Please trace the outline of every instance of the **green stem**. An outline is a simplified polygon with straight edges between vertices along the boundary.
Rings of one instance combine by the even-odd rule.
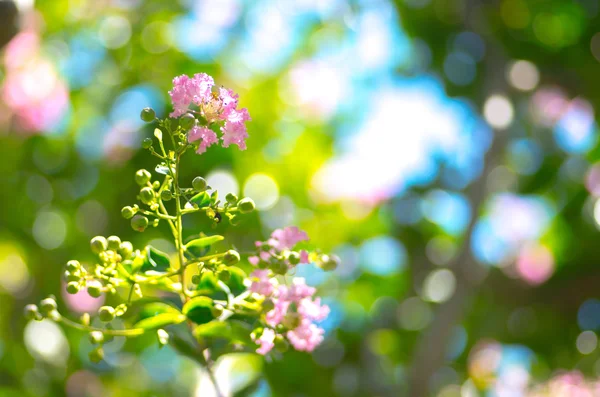
[[[183,229],[182,222],[182,214],[178,181],[180,157],[177,153],[175,160],[175,173],[173,182],[174,184],[175,197],[176,215],[176,227],[177,231],[176,236],[176,246],[178,251],[179,265],[179,273],[182,289],[182,297],[183,303],[187,302],[189,299],[187,288],[187,284],[185,276],[185,272],[186,266],[184,256],[184,249],[182,229]]]
[[[56,321],[64,324],[67,326],[83,331],[90,332],[95,331],[99,331],[106,335],[113,336],[124,336],[129,337],[142,335],[146,331],[141,328],[135,328],[119,330],[109,329],[104,329],[98,328],[91,326],[87,326],[73,321],[60,315]]]

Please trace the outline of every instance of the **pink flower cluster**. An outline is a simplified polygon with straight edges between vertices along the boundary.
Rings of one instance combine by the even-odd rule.
[[[281,229],[277,229],[272,232],[270,239],[265,242],[256,242],[256,246],[259,250],[259,254],[248,258],[249,262],[253,265],[263,268],[283,264],[286,269],[293,265],[288,258],[284,255],[284,251],[290,251],[300,242],[309,240],[307,233],[296,227],[288,227]],[[308,252],[302,249],[299,253],[299,263],[309,263]]]
[[[316,325],[314,321],[323,321],[329,314],[330,310],[328,306],[322,304],[319,297],[313,298],[316,289],[306,285],[303,278],[295,278],[291,286],[280,285],[276,289],[273,281],[267,277],[268,270],[258,270],[262,277],[253,283],[271,284],[269,288],[260,291],[270,293],[265,296],[270,298],[274,304],[274,308],[265,314],[265,322],[270,328],[265,328],[261,337],[255,341],[261,346],[256,350],[260,354],[267,354],[272,348],[275,335],[273,329],[280,325],[288,329],[286,336],[289,341],[296,350],[311,352],[323,341],[324,330]]]
[[[228,147],[232,144],[236,145],[242,150],[246,149],[245,140],[248,136],[245,123],[251,119],[246,108],[238,109],[238,95],[231,90],[220,87],[217,92],[213,92],[214,81],[212,77],[204,73],[199,73],[191,77],[184,75],[178,76],[173,79],[173,89],[169,92],[174,110],[169,117],[179,117],[190,111],[190,106],[194,105],[198,106],[199,112],[209,124],[224,122],[221,127],[223,146]],[[215,132],[206,126],[195,125],[190,131],[187,138],[191,142],[200,140],[200,145],[197,151],[199,154],[204,153],[209,146],[219,141]]]
[[[544,384],[539,385],[533,388],[530,392],[525,395],[528,397],[549,397],[558,396],[581,397],[595,397],[600,396],[600,382],[596,381],[587,381],[580,372],[576,371],[564,372],[557,375]]]

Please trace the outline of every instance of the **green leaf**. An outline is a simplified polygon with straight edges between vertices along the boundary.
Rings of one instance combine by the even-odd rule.
[[[205,207],[206,206],[210,204],[210,197],[206,191],[203,191],[193,196],[190,200],[191,203],[196,204],[197,204],[199,208]]]
[[[146,260],[142,266],[140,270],[145,271],[152,270],[160,272],[166,272],[170,267],[170,262],[169,258],[167,254],[149,245],[145,248],[146,252]]]
[[[196,239],[195,239],[186,244],[186,249],[193,248],[199,249],[203,248],[208,247],[220,241],[224,240],[224,237],[219,235],[215,235],[211,236],[203,237]]]
[[[214,317],[212,313],[212,309],[214,306],[213,300],[209,298],[204,296],[199,296],[201,297],[196,297],[187,302],[183,307],[182,311],[189,319],[198,324],[203,324],[213,320]]]
[[[231,341],[240,342],[250,344],[252,343],[251,335],[251,327],[247,324],[235,320],[221,321],[216,320],[200,325],[194,329],[194,335],[198,338],[220,338],[227,339]]]
[[[186,316],[179,313],[162,313],[155,316],[143,319],[134,325],[134,328],[150,329],[159,328],[169,325],[174,324],[178,324],[186,320]]]

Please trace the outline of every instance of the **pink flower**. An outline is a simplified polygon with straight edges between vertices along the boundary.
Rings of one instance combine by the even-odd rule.
[[[274,346],[275,332],[271,329],[265,328],[260,338],[256,340],[256,343],[261,346],[255,351],[260,354],[264,355],[268,353]]]
[[[281,250],[286,249],[292,249],[298,242],[303,241],[308,241],[309,239],[307,233],[294,226],[295,227],[288,227],[281,229],[276,229],[271,235],[274,247]]]
[[[248,136],[244,122],[233,122],[227,121],[223,127],[220,128],[223,133],[223,146],[228,147],[232,144],[236,145],[242,150],[246,150],[246,145],[245,140]]]
[[[298,305],[298,312],[304,319],[316,321],[320,321],[325,319],[329,315],[330,311],[329,307],[326,305],[321,305],[321,299],[319,298],[312,300],[310,298],[302,299]]]
[[[315,288],[309,286],[305,284],[305,279],[297,277],[298,278],[294,278],[292,285],[288,287],[283,285],[279,287],[278,291],[278,295],[279,299],[286,300],[292,302],[300,302],[302,299],[310,297],[316,292]]]
[[[209,146],[215,143],[217,143],[218,139],[215,132],[205,127],[194,126],[188,133],[188,141],[193,142],[201,139],[200,145],[197,151],[198,155],[204,153]]]
[[[260,260],[261,259],[257,256],[252,256],[248,258],[249,263],[255,266],[257,266]]]
[[[300,250],[300,263],[302,264],[306,264],[310,263],[309,259],[309,255],[307,251],[306,250],[302,250],[301,252]]]
[[[287,313],[290,303],[291,302],[279,299],[275,301],[275,306],[272,310],[267,313],[265,318],[268,325],[274,327],[280,324],[284,319]]]
[[[324,330],[318,327],[309,321],[303,321],[300,326],[299,326],[293,330],[287,332],[286,336],[296,350],[310,352],[314,350],[323,340]]]
[[[170,115],[170,117],[178,117],[186,113],[190,105],[193,103],[199,104],[209,98],[214,81],[212,77],[204,73],[199,73],[190,78],[186,75],[177,76],[173,80],[173,89],[169,92],[172,102],[174,110]]]
[[[269,278],[269,269],[255,269],[250,275],[250,279],[253,281],[249,289],[252,292],[267,296],[271,295],[273,292],[275,287],[273,281]]]

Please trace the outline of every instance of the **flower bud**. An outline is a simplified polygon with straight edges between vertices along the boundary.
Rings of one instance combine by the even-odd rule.
[[[79,282],[75,281],[72,281],[68,283],[66,287],[66,291],[70,294],[74,294],[78,293],[80,289],[80,285]]]
[[[88,294],[92,297],[97,298],[101,296],[103,286],[100,282],[96,280],[92,280],[87,283],[87,290]]]
[[[64,273],[64,279],[68,282],[76,282],[80,281],[81,277],[77,274],[79,272],[77,271],[74,273],[71,272],[67,270]]]
[[[325,254],[320,256],[319,260],[317,262],[317,266],[326,271],[331,271],[336,269],[340,262],[340,258],[338,256],[334,255],[329,255]]]
[[[197,285],[200,284],[201,280],[201,276],[196,274],[197,275],[193,275],[191,279],[192,283]]]
[[[131,219],[135,214],[135,210],[130,206],[125,206],[127,207],[123,207],[121,211],[121,215],[126,219]]]
[[[153,142],[151,138],[147,137],[148,138],[143,139],[142,144],[142,148],[146,149],[150,149],[148,148],[152,147]]]
[[[155,194],[153,189],[149,187],[144,187],[140,192],[140,200],[144,203],[149,205],[153,202],[155,198]]]
[[[169,201],[171,200],[173,196],[171,191],[169,190],[163,190],[161,193],[161,199],[164,201]]]
[[[104,358],[104,353],[103,349],[99,346],[93,350],[89,353],[89,357],[90,361],[97,364],[98,363]]]
[[[68,261],[66,266],[66,270],[70,272],[74,272],[80,269],[81,265],[80,264],[77,260],[72,260]]]
[[[234,205],[238,202],[238,198],[235,194],[231,193],[228,193],[226,196],[226,200],[229,204]]]
[[[283,353],[287,351],[289,348],[289,342],[282,336],[284,335],[276,335],[274,341],[275,347],[278,351]]]
[[[142,232],[147,228],[148,224],[148,220],[145,216],[139,215],[135,215],[131,220],[131,225],[133,229],[139,232]]]
[[[43,299],[40,303],[40,310],[42,314],[46,315],[53,311],[57,309],[57,305],[55,299],[50,297],[49,298]]]
[[[104,334],[100,331],[92,331],[91,333],[90,331],[89,338],[90,342],[95,345],[100,344],[104,341]]]
[[[39,321],[43,318],[41,314],[39,313],[38,308],[35,304],[27,304],[24,309],[24,313],[25,317],[29,320],[35,320]]]
[[[135,180],[137,184],[141,186],[145,185],[149,182],[151,178],[151,174],[146,170],[145,169],[141,169],[136,172],[135,176]]]
[[[119,249],[119,253],[122,257],[124,259],[130,258],[133,253],[133,246],[131,242],[127,241],[123,241],[120,245]]]
[[[252,212],[255,208],[255,204],[253,200],[249,198],[244,198],[238,202],[238,207],[241,213],[246,214]]]
[[[146,107],[141,111],[140,118],[145,122],[150,122],[154,121],[156,115],[154,110],[151,108],[150,107]]]
[[[194,116],[190,113],[187,113],[180,117],[179,122],[180,126],[185,130],[188,130],[194,126],[196,120]]]
[[[90,244],[92,252],[99,254],[103,252],[107,249],[107,241],[104,237],[100,236],[95,236],[90,242]]]
[[[170,336],[169,335],[164,329],[158,329],[157,331],[157,335],[158,341],[161,346],[161,347],[167,344],[168,344]]]
[[[207,183],[205,179],[199,176],[193,179],[192,184],[193,189],[199,192],[204,192],[207,188]]]
[[[101,306],[98,312],[99,318],[99,319],[104,322],[109,322],[113,320],[115,316],[115,310],[113,307],[109,306]]]
[[[281,261],[277,261],[277,262],[271,264],[270,269],[276,274],[281,275],[285,275],[289,269],[287,264]]]
[[[154,181],[152,184],[152,186],[154,190],[158,190],[160,188],[161,184],[159,181]]]
[[[89,326],[90,322],[90,317],[89,313],[86,312],[85,314],[84,312],[80,318],[80,321],[83,325],[88,326]]]
[[[220,304],[216,304],[210,309],[211,311],[211,313],[214,318],[217,318],[221,316],[223,312],[223,306],[219,305]]]
[[[223,263],[226,265],[231,266],[237,264],[240,260],[240,256],[238,252],[234,250],[229,250],[224,254],[223,259]]]
[[[115,251],[115,252],[119,250],[121,243],[121,239],[117,236],[109,236],[107,240],[107,245],[109,250]]]
[[[297,252],[293,251],[288,254],[288,260],[290,264],[295,265],[299,264],[300,260],[300,254]]]

